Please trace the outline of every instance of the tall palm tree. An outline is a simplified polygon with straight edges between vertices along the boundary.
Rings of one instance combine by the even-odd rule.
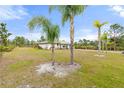
[[[50,6],[49,11],[50,9],[50,13],[53,9],[57,9],[61,12],[62,16],[62,25],[64,25],[66,21],[67,22],[69,19],[70,23],[70,50],[71,56],[70,54],[71,61],[70,59],[70,64],[73,64],[74,62],[74,55],[73,51],[74,41],[74,18],[76,15],[80,15],[83,11],[84,12],[86,6],[84,5],[63,5],[61,6]]]
[[[101,49],[101,27],[108,23],[108,22],[99,23],[101,22],[97,20],[95,21],[94,22],[94,28],[95,26],[98,30],[98,50],[100,53]]]
[[[42,31],[45,33],[47,41],[49,42],[47,43],[51,43],[52,47],[52,58],[51,56],[52,60],[52,65],[54,65],[55,60],[54,49],[55,51],[54,44],[59,38],[60,30],[58,25],[54,25],[46,18],[42,16],[37,16],[33,18],[29,21],[28,26],[30,30],[32,30],[36,27],[40,27],[41,28],[42,26]]]

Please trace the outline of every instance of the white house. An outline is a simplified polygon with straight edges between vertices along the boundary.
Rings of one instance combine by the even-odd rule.
[[[69,43],[68,43],[63,40],[63,41],[58,42],[54,43],[55,49],[68,49],[69,47]],[[39,47],[43,48],[44,49],[51,49],[52,45],[46,41],[42,42],[40,42],[38,43]]]

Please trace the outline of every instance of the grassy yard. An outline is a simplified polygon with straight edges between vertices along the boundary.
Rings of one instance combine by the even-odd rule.
[[[75,50],[75,62],[80,63],[82,67],[76,72],[75,72],[68,76],[64,78],[58,78],[48,74],[39,76],[36,72],[36,66],[42,63],[46,62],[50,62],[51,55],[51,51],[49,50],[41,50],[30,48],[17,48],[12,51],[13,52],[4,53],[4,55],[0,64],[0,87],[17,87],[21,85],[30,85],[33,87],[65,87],[63,88],[70,87],[117,87],[124,87],[124,55],[122,55],[118,53],[109,53],[104,56],[106,57],[101,57],[93,56],[97,54],[96,53],[95,51]],[[69,50],[56,50],[56,62],[69,62],[69,58],[70,58],[69,54]]]

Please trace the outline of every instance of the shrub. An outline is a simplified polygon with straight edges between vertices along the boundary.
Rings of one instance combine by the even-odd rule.
[[[118,47],[115,49],[120,50],[122,50],[120,51],[124,50],[124,47]]]
[[[33,48],[42,49],[44,49],[37,44],[35,44],[34,43]]]
[[[96,50],[97,48],[98,47],[94,46],[89,45],[88,47],[87,45],[87,49],[91,49]]]
[[[89,46],[77,45],[76,44],[75,49],[91,49],[96,50],[98,48],[96,46],[88,45]]]
[[[11,51],[16,47],[12,46],[0,46],[0,52],[9,52]]]

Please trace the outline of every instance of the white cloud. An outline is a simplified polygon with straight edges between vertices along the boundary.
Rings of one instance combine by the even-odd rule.
[[[75,36],[78,37],[86,35],[92,33],[92,30],[91,29],[83,28],[84,29],[75,30]]]
[[[97,35],[95,34],[91,34],[84,36],[80,39],[84,39],[93,40],[97,40]]]
[[[92,29],[83,28],[85,29],[75,30],[75,36],[74,34],[75,38],[74,36],[75,43],[77,41],[79,41],[79,39],[84,39],[93,40],[97,40],[97,31],[93,31]],[[70,42],[70,36],[62,36],[61,35],[60,40],[66,40],[64,41]]]
[[[79,41],[79,39],[85,39],[92,40],[96,40],[97,38],[97,33],[95,32],[93,32],[93,30],[85,28],[83,29],[76,30],[75,28],[75,32],[74,39],[75,41]],[[70,42],[70,35],[67,36],[67,33],[66,36],[62,35],[60,36],[60,40],[65,40],[66,42]],[[68,31],[68,33],[69,33],[69,32]]]
[[[116,5],[112,5],[114,6],[110,6],[110,10],[114,11],[117,15],[118,13],[120,17],[124,17],[124,7],[122,6]]]
[[[121,6],[117,5],[113,6],[110,7],[114,8],[112,9],[118,12],[122,11],[123,9]]]
[[[20,19],[24,17],[22,16],[27,16],[28,14],[26,10],[23,6],[0,6],[0,20],[5,20],[16,19]]]
[[[23,35],[21,35],[30,40],[39,40],[41,36],[41,33],[27,33]]]
[[[66,42],[70,42],[70,37],[61,36],[59,39],[60,40],[65,40]]]
[[[75,33],[75,41],[78,41],[80,39],[84,39],[93,40],[97,40],[97,31],[93,31],[92,29],[81,29],[76,32]]]
[[[22,36],[29,40],[35,40],[36,41],[40,39],[41,35],[41,33],[25,33],[23,34],[19,34],[10,36],[9,39],[11,39],[11,40],[15,38],[17,36]]]
[[[94,40],[92,41],[97,40],[97,34],[87,34],[87,35],[76,37],[75,36],[75,41],[79,41],[81,39]]]

